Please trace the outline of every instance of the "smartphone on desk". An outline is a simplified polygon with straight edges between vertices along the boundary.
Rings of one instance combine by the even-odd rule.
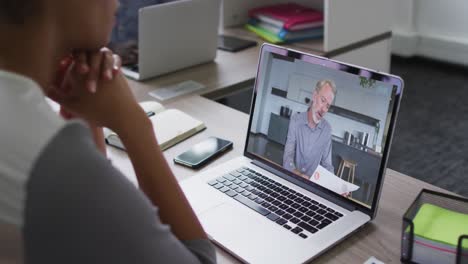
[[[196,169],[204,165],[214,158],[233,147],[233,143],[231,141],[222,139],[215,137],[211,137],[191,147],[190,149],[174,158],[174,162],[181,165]]]

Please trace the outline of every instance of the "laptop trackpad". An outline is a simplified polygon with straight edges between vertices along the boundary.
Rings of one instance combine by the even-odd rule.
[[[210,235],[212,239],[221,244],[239,257],[241,256],[246,262],[254,262],[265,261],[272,257],[271,262],[278,263],[278,258],[286,258],[288,254],[284,254],[284,245],[289,243],[294,246],[300,239],[291,232],[285,232],[282,227],[271,221],[247,207],[241,209],[242,204],[236,205],[228,202],[207,211],[199,216],[205,230]],[[268,247],[271,253],[266,256],[263,251],[253,250],[252,245],[261,245],[266,243],[270,245]],[[270,243],[273,241],[283,241],[280,243]],[[281,263],[288,263],[286,259]],[[278,255],[272,252],[278,252]]]

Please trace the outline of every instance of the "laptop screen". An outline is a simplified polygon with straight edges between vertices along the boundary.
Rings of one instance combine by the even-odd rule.
[[[402,89],[402,81],[398,78],[349,65],[264,44],[258,70],[246,148],[246,153],[270,164],[289,175],[315,188],[323,188],[337,195],[350,200],[366,208],[372,208],[380,190],[381,182],[388,155],[390,140]]]

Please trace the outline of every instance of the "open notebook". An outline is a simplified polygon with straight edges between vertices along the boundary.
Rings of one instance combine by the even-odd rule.
[[[152,122],[155,134],[162,151],[205,129],[206,127],[204,123],[177,109],[166,109],[161,105],[155,102],[142,102],[140,104],[147,114]],[[125,149],[117,134],[109,129],[104,129],[104,134],[106,139],[106,143],[121,149]]]

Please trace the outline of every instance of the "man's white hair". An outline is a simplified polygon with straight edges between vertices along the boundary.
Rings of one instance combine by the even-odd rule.
[[[335,83],[331,80],[325,79],[317,82],[315,89],[315,90],[318,94],[322,88],[327,85],[331,87],[334,97],[336,97],[337,91],[337,89]]]

